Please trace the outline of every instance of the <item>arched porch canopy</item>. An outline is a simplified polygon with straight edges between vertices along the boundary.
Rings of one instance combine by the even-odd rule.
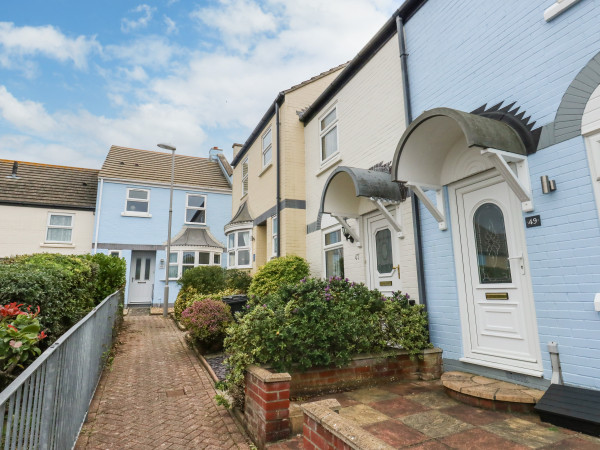
[[[436,108],[425,112],[415,119],[405,131],[397,146],[393,161],[391,174],[394,181],[404,181],[415,192],[438,221],[441,229],[445,229],[443,202],[438,201],[438,208],[423,194],[423,190],[432,189],[439,191],[442,186],[494,167],[498,170],[523,204],[523,210],[532,210],[529,182],[526,166],[526,148],[515,129],[500,121],[449,108]],[[508,163],[516,163],[517,175]]]
[[[392,181],[390,175],[386,172],[342,166],[340,166],[331,173],[324,185],[320,206],[320,213],[328,213],[337,219],[353,237],[358,242],[358,237],[355,231],[351,229],[345,219],[350,217],[355,218],[376,208],[380,210],[396,230],[401,238],[401,227],[385,207],[385,204],[397,204],[405,199],[401,185]]]

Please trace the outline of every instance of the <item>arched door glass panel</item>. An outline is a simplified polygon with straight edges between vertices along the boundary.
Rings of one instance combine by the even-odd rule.
[[[484,284],[501,283],[511,283],[512,281],[506,234],[504,217],[502,211],[496,204],[490,203],[485,203],[477,208],[473,217],[476,245],[478,270],[480,283]]]

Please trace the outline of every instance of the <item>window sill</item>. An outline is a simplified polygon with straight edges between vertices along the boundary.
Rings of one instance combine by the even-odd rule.
[[[152,215],[148,213],[139,213],[127,212],[123,212],[122,211],[121,216],[128,217],[132,217],[151,218],[152,216]]]
[[[195,225],[199,227],[206,227],[206,221],[205,223],[189,222],[184,222],[185,225]]]
[[[272,162],[270,162],[267,166],[263,167],[263,168],[259,174],[258,173],[258,177],[260,177],[272,167]]]
[[[557,0],[556,2],[544,11],[544,18],[546,22],[549,22],[580,1],[581,0]]]
[[[329,169],[334,166],[341,162],[342,160],[340,153],[338,151],[338,153],[322,163],[319,169],[315,175],[317,177],[321,175]]]
[[[54,248],[75,248],[75,245],[71,243],[48,242],[47,242],[46,243],[42,243],[41,242],[40,247]]]

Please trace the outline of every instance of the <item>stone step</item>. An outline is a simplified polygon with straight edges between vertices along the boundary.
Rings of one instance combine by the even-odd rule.
[[[457,400],[467,404],[493,410],[501,411],[531,413],[535,405],[544,395],[544,391],[530,388],[516,384],[497,380],[464,372],[453,371],[444,373],[441,378],[442,383],[448,395]]]

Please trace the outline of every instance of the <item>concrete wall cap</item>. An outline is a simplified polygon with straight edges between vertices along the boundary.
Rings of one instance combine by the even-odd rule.
[[[288,373],[273,373],[268,370],[261,367],[255,366],[249,366],[247,370],[250,374],[254,375],[262,381],[268,383],[281,382],[290,381],[292,376]]]

